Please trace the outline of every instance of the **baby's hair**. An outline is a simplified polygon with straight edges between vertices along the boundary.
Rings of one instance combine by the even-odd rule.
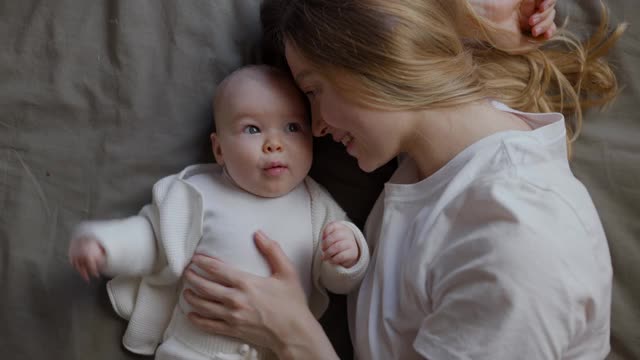
[[[608,14],[603,4],[600,28],[583,44],[567,30],[561,29],[558,36],[541,46],[520,54],[495,46],[495,36],[499,35],[492,26],[474,13],[473,9],[466,0],[287,0],[265,0],[261,12],[264,31],[264,45],[267,56],[283,55],[285,38],[318,68],[323,69],[344,97],[363,105],[386,110],[414,110],[439,107],[450,107],[487,98],[495,98],[518,110],[533,112],[558,111],[568,117],[568,139],[573,140],[580,130],[583,110],[588,107],[605,104],[618,94],[618,85],[612,70],[603,58],[624,31],[625,25],[620,25],[610,34],[608,27]]]
[[[238,68],[225,77],[216,87],[212,101],[213,115],[213,132],[216,132],[216,119],[220,114],[220,109],[222,108],[222,104],[226,99],[229,87],[232,81],[237,81],[241,76],[245,76],[251,74],[268,77],[281,81],[293,84],[293,80],[289,72],[283,70],[276,67],[264,64],[251,64]]]

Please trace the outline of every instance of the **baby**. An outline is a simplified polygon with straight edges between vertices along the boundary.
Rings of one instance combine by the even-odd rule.
[[[287,74],[268,66],[248,66],[233,72],[218,87],[214,100],[215,129],[211,136],[212,148],[217,164],[201,164],[189,166],[178,174],[161,179],[153,186],[152,203],[143,207],[139,215],[119,220],[86,222],[79,225],[70,243],[69,256],[72,264],[85,280],[100,273],[116,277],[107,283],[110,300],[117,314],[130,321],[122,342],[129,351],[141,354],[156,354],[156,359],[265,359],[273,356],[268,350],[230,338],[202,332],[188,321],[189,306],[180,295],[184,289],[180,279],[194,252],[216,257],[241,269],[263,276],[270,276],[270,268],[253,243],[254,233],[259,230],[278,240],[284,251],[296,266],[312,310],[318,318],[326,308],[328,302],[327,289],[336,293],[346,293],[359,283],[365,272],[369,256],[363,235],[324,189],[307,176],[312,160],[312,136],[303,97]]]

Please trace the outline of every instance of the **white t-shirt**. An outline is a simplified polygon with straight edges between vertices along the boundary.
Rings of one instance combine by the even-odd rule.
[[[532,114],[516,112],[494,101],[496,108],[516,113],[535,130],[529,131],[507,131],[494,134],[469,146],[433,175],[419,182],[413,160],[405,159],[384,189],[368,219],[365,232],[373,252],[369,269],[359,290],[349,297],[350,328],[356,355],[358,359],[474,359],[603,359],[609,351],[610,312],[612,272],[607,242],[598,216],[586,189],[571,173],[566,154],[564,119],[560,113]]]

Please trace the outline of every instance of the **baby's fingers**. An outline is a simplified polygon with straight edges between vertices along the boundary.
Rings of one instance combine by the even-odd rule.
[[[98,263],[98,261],[96,258],[93,258],[89,259],[88,267],[90,272],[92,276],[98,278],[100,275]]]
[[[91,282],[89,273],[85,267],[82,267],[80,271],[80,273],[82,277],[85,281],[85,282],[89,283]]]
[[[337,265],[340,265],[346,268],[350,268],[354,264],[356,263],[357,259],[357,252],[353,249],[348,249],[341,252],[334,256],[331,260],[331,262]]]
[[[329,236],[325,238],[323,238],[321,245],[324,252],[334,244],[338,239],[337,237],[333,236]]]
[[[345,229],[338,229],[334,230],[328,235],[323,238],[321,246],[322,246],[323,251],[325,251],[332,246],[337,242],[344,240],[346,237],[344,230]]]
[[[339,223],[337,222],[330,222],[330,223],[326,225],[323,231],[323,239],[325,239],[328,237],[340,228]]]
[[[77,261],[74,267],[78,272],[85,282],[89,283],[90,282],[90,278],[86,267],[82,261],[80,260],[81,261]]]
[[[83,279],[85,282],[89,283],[90,281],[91,275],[98,276],[96,269],[92,263],[92,259],[85,257],[73,257],[71,260],[73,266]]]
[[[326,260],[331,260],[331,262],[334,262],[332,258],[337,254],[344,250],[348,248],[348,246],[347,241],[337,241],[334,243],[325,250],[324,249],[323,259]]]

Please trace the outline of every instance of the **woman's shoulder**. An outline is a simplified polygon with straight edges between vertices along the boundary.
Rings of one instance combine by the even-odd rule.
[[[513,270],[520,269],[526,272],[538,269],[542,260],[550,268],[563,266],[568,260],[583,269],[582,259],[602,258],[602,263],[606,265],[608,254],[606,239],[599,219],[588,194],[573,194],[558,186],[537,182],[515,175],[496,174],[474,182],[445,205],[428,228],[424,228],[420,239],[431,251],[432,266],[445,265],[449,267],[462,262],[453,259],[459,259],[497,265]]]
[[[587,189],[573,174],[567,163],[563,161],[544,161],[537,164],[532,164],[486,175],[471,183],[462,196],[461,203],[487,202],[487,208],[496,210],[487,212],[488,216],[508,214],[520,223],[532,226],[557,225],[560,232],[570,227],[574,227],[587,233],[601,232],[601,223],[592,199]]]
[[[555,225],[559,231],[571,225],[582,227],[587,231],[591,231],[591,222],[599,222],[592,200],[583,185],[568,171],[561,175],[552,175],[541,168],[531,171],[505,171],[486,175],[476,179],[445,203],[440,214],[449,221],[461,225],[466,224],[476,228],[503,226],[514,226],[531,231],[538,230],[544,225],[548,228]]]

